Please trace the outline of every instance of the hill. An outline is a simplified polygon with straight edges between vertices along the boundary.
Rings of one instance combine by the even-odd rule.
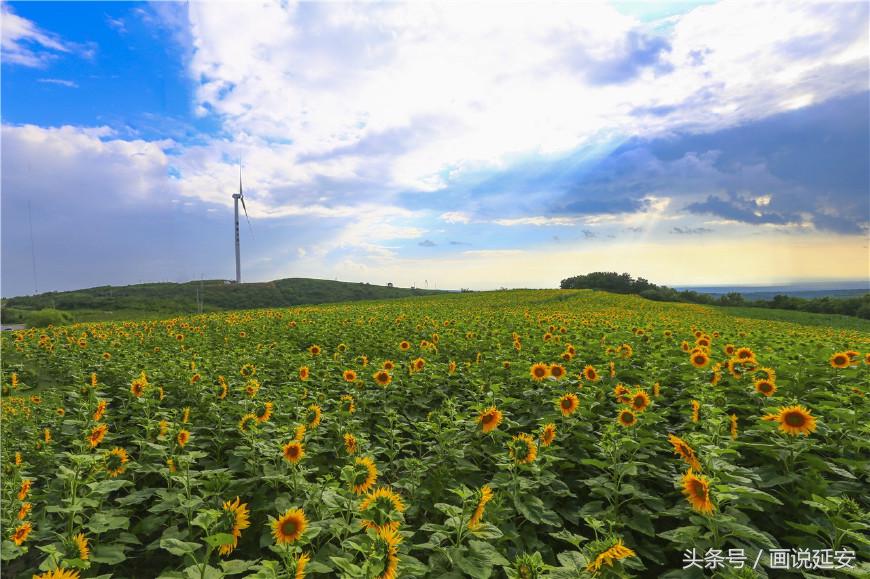
[[[152,318],[203,312],[243,309],[274,308],[311,304],[352,301],[390,299],[421,295],[445,293],[440,290],[425,290],[306,278],[288,278],[268,282],[235,284],[220,280],[207,280],[183,283],[154,283],[123,286],[104,286],[65,292],[49,292],[33,296],[14,297],[3,301],[2,323],[34,323],[34,319],[45,318],[53,323]]]

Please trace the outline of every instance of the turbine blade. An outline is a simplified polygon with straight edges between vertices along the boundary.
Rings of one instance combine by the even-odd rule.
[[[243,195],[240,195],[240,199],[242,203],[243,208],[247,223],[248,223],[250,232],[253,236],[253,231],[250,220],[247,213],[245,204],[244,197]]]

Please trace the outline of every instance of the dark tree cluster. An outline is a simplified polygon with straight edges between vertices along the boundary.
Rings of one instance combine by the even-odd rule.
[[[789,296],[781,294],[775,296],[770,300],[746,300],[740,292],[731,292],[717,296],[689,290],[679,291],[670,287],[656,285],[643,278],[633,278],[629,273],[603,272],[593,272],[563,279],[560,285],[561,289],[592,289],[625,294],[635,294],[654,301],[684,302],[708,305],[758,307],[792,310],[816,313],[848,315],[870,320],[870,293],[859,296],[844,298],[819,297],[809,299]]]

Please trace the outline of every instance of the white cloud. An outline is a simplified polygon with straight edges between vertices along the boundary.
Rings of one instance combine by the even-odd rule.
[[[14,13],[5,1],[2,5],[2,55],[4,64],[14,64],[36,68],[41,68],[47,65],[49,61],[65,53],[74,53],[88,58],[92,56],[94,51],[94,47],[66,41],[56,34],[43,30],[33,22]]]
[[[528,225],[539,226],[572,226],[581,222],[581,218],[575,217],[555,217],[533,216],[532,217],[496,219],[492,223],[503,226],[524,226]]]
[[[127,140],[112,138],[113,132],[109,127],[86,128],[67,126],[56,128],[45,128],[32,125],[2,125],[2,152],[4,196],[13,191],[17,194],[54,202],[109,205],[142,202],[151,203],[168,201],[176,189],[167,176],[168,159],[163,149],[172,146],[172,141]]]
[[[49,84],[53,84],[63,86],[70,88],[78,88],[79,86],[76,82],[69,80],[50,78],[40,78],[37,82]]]
[[[669,19],[668,25],[656,32],[605,4],[371,3],[266,3],[254,9],[248,3],[190,4],[190,34],[194,48],[189,74],[197,81],[196,107],[220,116],[228,133],[260,152],[279,147],[286,179],[304,185],[323,175],[354,181],[376,174],[386,192],[407,189],[435,191],[473,171],[506,168],[517,155],[552,154],[574,150],[604,135],[653,135],[680,127],[714,129],[765,116],[778,109],[815,102],[864,88],[868,31],[854,24],[862,6],[785,2],[746,3],[727,0]],[[626,50],[633,38],[653,45],[656,34],[664,34],[658,68]],[[619,83],[603,83],[590,76],[590,70],[619,71],[628,70]],[[637,116],[638,109],[675,106],[671,116]]]
[[[464,212],[455,211],[453,212],[446,212],[441,214],[440,218],[444,221],[451,224],[455,223],[468,224],[471,220],[471,216]]]

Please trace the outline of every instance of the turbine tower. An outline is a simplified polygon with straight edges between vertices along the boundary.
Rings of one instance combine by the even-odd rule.
[[[241,281],[240,254],[239,209],[239,201],[241,200],[246,219],[250,227],[250,221],[247,213],[243,194],[242,183],[242,167],[240,158],[239,163],[239,193],[231,195],[234,200],[235,250],[236,282],[238,285]]]

